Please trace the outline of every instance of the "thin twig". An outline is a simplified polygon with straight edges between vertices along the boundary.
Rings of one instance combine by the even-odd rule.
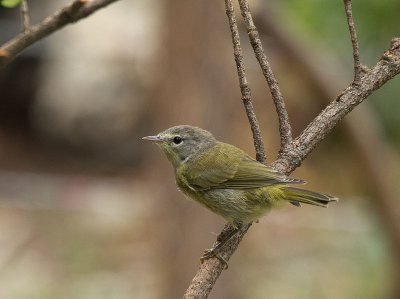
[[[248,119],[252,130],[254,143],[256,152],[256,159],[262,163],[266,163],[266,157],[264,148],[264,144],[262,139],[261,134],[256,115],[254,111],[252,102],[251,97],[251,91],[246,78],[245,71],[245,67],[243,61],[243,57],[238,29],[235,14],[234,8],[231,0],[225,0],[226,11],[232,36],[232,40],[234,51],[234,56],[237,68],[242,98]]]
[[[281,142],[281,146],[280,153],[284,152],[290,149],[292,140],[292,133],[288,115],[282,94],[275,76],[269,63],[262,45],[257,28],[254,24],[247,0],[238,0],[243,18],[245,22],[251,45],[252,45],[255,55],[259,63],[265,78],[268,84],[276,110],[278,117]]]
[[[15,58],[15,57],[32,44],[40,40],[68,24],[76,22],[90,15],[96,11],[118,0],[75,0],[63,8],[46,18],[38,24],[31,27],[26,31],[18,35],[0,47],[0,67],[4,67]]]
[[[343,0],[345,9],[346,17],[350,34],[351,38],[352,47],[354,64],[354,83],[359,83],[361,75],[364,70],[362,64],[361,66],[360,58],[358,40],[354,22],[352,12],[352,5],[351,0]]]
[[[30,22],[29,9],[27,0],[23,0],[20,7],[22,23],[22,32],[27,32],[30,26]]]
[[[339,100],[333,100],[310,124],[293,142],[296,146],[288,154],[280,158],[272,164],[274,168],[287,174],[291,173],[308,154],[314,149],[317,144],[321,142],[344,117],[374,91],[378,89],[395,76],[400,73],[400,38],[393,38],[390,49],[386,51],[381,59],[363,78],[358,86],[350,85],[343,93]],[[184,298],[206,298],[210,292],[223,269],[223,264],[217,259],[208,259],[201,264],[197,273],[186,292]],[[243,227],[226,246],[222,248],[219,253],[225,260],[229,260],[247,231],[249,227]]]

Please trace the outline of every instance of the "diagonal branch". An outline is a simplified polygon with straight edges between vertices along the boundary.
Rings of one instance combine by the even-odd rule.
[[[253,135],[253,137],[256,153],[256,159],[262,163],[266,163],[266,158],[263,141],[261,135],[260,129],[258,123],[253,107],[251,96],[251,91],[248,85],[247,79],[245,73],[245,67],[243,61],[243,57],[235,14],[234,8],[231,0],[225,0],[226,11],[232,36],[232,40],[234,51],[234,56],[236,64],[239,80],[242,97],[243,102]]]
[[[305,159],[310,152],[325,138],[348,113],[358,105],[374,91],[378,89],[395,76],[400,73],[400,38],[394,38],[389,49],[384,54],[381,59],[371,70],[362,77],[358,86],[351,85],[342,92],[341,96],[331,102],[309,125],[301,134],[300,136],[293,141],[295,148],[290,151],[272,164],[275,169],[288,174],[298,167],[301,161]],[[184,298],[207,298],[207,297],[223,269],[224,265],[217,259],[208,259],[201,264],[197,273],[186,292]],[[219,253],[225,260],[229,260],[247,231],[249,227],[244,227],[223,247]]]
[[[281,145],[280,151],[283,152],[290,149],[292,140],[291,126],[289,120],[283,97],[277,81],[267,58],[261,42],[257,28],[254,24],[247,0],[238,0],[243,18],[245,22],[251,44],[264,76],[268,84],[276,110],[278,116]]]
[[[0,47],[0,67],[4,67],[26,48],[68,24],[76,22],[90,15],[96,11],[118,0],[75,0],[63,8],[46,18],[38,24],[30,27],[29,29],[18,35]]]
[[[356,85],[351,84],[316,117],[297,138],[293,141],[294,149],[288,153],[288,156],[277,160],[272,164],[275,168],[283,172],[288,173],[292,172],[299,164],[298,163],[307,157],[307,156],[316,146],[320,142],[335,128],[338,123],[342,119],[358,105],[364,101],[372,92],[378,89],[392,78],[400,73],[400,38],[393,38],[389,49],[385,51],[379,62],[367,73],[360,77],[360,82]]]
[[[351,38],[353,55],[354,65],[354,83],[359,83],[361,74],[363,71],[363,66],[361,65],[360,58],[358,40],[354,22],[352,12],[352,7],[351,0],[343,0],[345,9],[346,17],[350,34]]]

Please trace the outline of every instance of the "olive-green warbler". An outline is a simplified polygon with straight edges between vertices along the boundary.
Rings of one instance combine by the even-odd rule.
[[[177,184],[180,190],[190,197],[215,213],[222,216],[236,228],[242,224],[258,220],[262,216],[270,209],[288,202],[299,207],[300,203],[304,203],[324,207],[330,202],[338,200],[329,195],[289,186],[295,184],[303,184],[303,180],[291,178],[255,160],[240,149],[232,145],[216,140],[211,133],[200,128],[186,125],[180,125],[168,129],[155,136],[148,136],[143,139],[155,142],[162,149],[173,166]],[[211,253],[204,257],[210,257],[217,248],[213,248]],[[234,232],[228,236],[232,236]]]
[[[168,129],[155,136],[148,136],[142,138],[157,143],[165,153],[174,168],[177,185],[182,192],[233,224],[241,222],[248,223],[257,220],[273,207],[282,205],[286,201],[298,206],[303,203],[326,207],[328,203],[337,199],[329,195],[289,186],[288,185],[305,183],[303,180],[291,178],[255,160],[240,149],[232,145],[217,141],[211,133],[200,128],[186,125],[180,125]]]

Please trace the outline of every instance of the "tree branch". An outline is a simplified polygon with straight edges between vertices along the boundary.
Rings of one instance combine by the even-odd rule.
[[[281,144],[280,153],[284,152],[290,149],[292,138],[291,126],[289,120],[283,97],[277,81],[267,58],[261,42],[257,28],[254,24],[247,0],[238,0],[243,18],[245,22],[251,45],[252,45],[254,52],[262,70],[264,76],[268,84],[276,110],[278,116]]]
[[[338,123],[346,115],[374,91],[382,86],[392,78],[400,73],[400,38],[393,38],[390,47],[383,55],[380,61],[367,73],[360,77],[360,86],[349,85],[340,96],[335,99],[321,112],[293,142],[294,148],[276,161],[271,165],[276,169],[287,174],[291,173],[307,156],[315,147],[319,143],[329,134]],[[207,298],[207,297],[223,269],[224,265],[216,258],[211,258],[206,260],[201,264],[197,273],[186,292],[184,298]],[[221,250],[219,253],[225,260],[229,260],[249,228],[247,225],[239,231]]]
[[[343,0],[345,9],[346,17],[350,34],[351,38],[353,55],[354,65],[354,83],[358,84],[360,82],[360,78],[362,71],[363,73],[364,67],[361,65],[360,58],[358,40],[354,22],[352,12],[352,7],[351,0]]]
[[[251,98],[251,91],[248,85],[247,79],[245,73],[245,67],[243,61],[243,57],[235,14],[234,8],[231,0],[225,0],[226,13],[228,18],[230,30],[232,35],[232,40],[234,52],[234,56],[236,64],[239,80],[241,93],[243,102],[253,135],[254,144],[256,152],[256,159],[262,163],[266,163],[266,158],[263,140],[262,139],[260,130],[256,116],[253,106]]]
[[[68,24],[76,22],[90,15],[96,11],[118,0],[75,0],[63,8],[46,18],[38,24],[31,27],[29,29],[18,35],[0,47],[0,67],[4,67],[26,48]]]

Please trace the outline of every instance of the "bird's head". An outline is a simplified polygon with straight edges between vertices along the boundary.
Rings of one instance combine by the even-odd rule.
[[[217,141],[211,133],[203,129],[187,125],[178,125],[170,128],[154,136],[147,136],[142,138],[142,139],[154,142],[164,151],[167,157],[176,169],[181,163],[186,162],[191,159],[197,157],[205,150],[214,145]]]

